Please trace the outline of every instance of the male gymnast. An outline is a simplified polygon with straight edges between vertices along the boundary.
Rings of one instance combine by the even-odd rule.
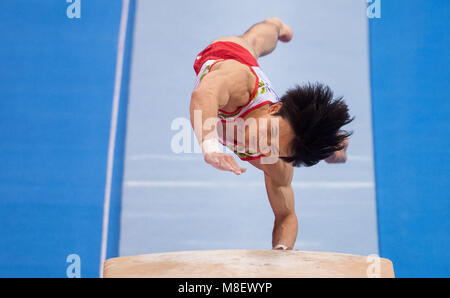
[[[351,133],[340,128],[352,121],[347,106],[341,97],[333,99],[333,93],[329,87],[319,83],[307,84],[290,89],[280,98],[274,90],[270,82],[259,66],[257,59],[272,52],[279,41],[288,42],[293,38],[293,30],[279,18],[270,18],[254,25],[242,35],[222,37],[215,40],[196,56],[194,67],[197,76],[194,89],[191,96],[190,109],[191,123],[202,150],[204,161],[217,169],[233,172],[238,175],[245,172],[246,168],[240,167],[234,157],[221,151],[219,147],[219,142],[231,149],[241,159],[263,171],[268,198],[275,217],[272,235],[272,249],[293,250],[298,231],[298,223],[294,205],[294,196],[291,184],[293,176],[293,167],[312,166],[323,160],[329,163],[344,163],[347,158],[346,151]]]

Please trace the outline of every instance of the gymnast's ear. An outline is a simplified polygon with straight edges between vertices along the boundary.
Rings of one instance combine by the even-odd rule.
[[[267,112],[270,114],[278,112],[279,110],[282,106],[282,102],[276,102],[278,103],[271,104],[268,109]]]

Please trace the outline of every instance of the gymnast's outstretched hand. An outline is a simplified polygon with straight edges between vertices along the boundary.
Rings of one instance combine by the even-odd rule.
[[[236,174],[236,175],[240,175],[246,171],[246,168],[241,168],[232,155],[219,152],[205,152],[204,154],[204,158],[205,162],[220,170],[226,171],[230,171]]]

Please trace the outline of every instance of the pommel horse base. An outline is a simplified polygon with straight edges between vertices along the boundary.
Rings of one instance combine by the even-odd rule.
[[[205,250],[201,251],[190,251],[163,253],[121,257],[108,259],[104,265],[104,278],[225,278],[302,278],[307,277],[334,278],[357,277],[355,278],[374,277],[394,278],[393,263],[388,259],[337,253],[294,251],[268,250]]]

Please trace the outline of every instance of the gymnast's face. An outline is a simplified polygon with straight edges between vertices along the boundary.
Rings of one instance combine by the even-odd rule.
[[[288,121],[279,116],[274,115],[281,107],[281,102],[276,104],[263,106],[244,119],[239,118],[234,121],[226,122],[219,122],[218,131],[220,136],[230,142],[234,142],[238,151],[256,153],[261,154],[267,157],[288,157],[292,155],[290,144],[294,138],[294,133]]]
[[[290,144],[294,138],[294,133],[288,121],[280,116],[273,115],[281,108],[282,103],[278,103],[268,106],[266,106],[253,115],[252,118],[245,119],[245,144],[246,148],[251,148],[258,153],[268,157],[287,157],[292,155]]]
[[[272,105],[267,108],[266,113],[261,119],[267,119],[268,124],[265,128],[263,124],[260,128],[259,128],[261,132],[265,131],[266,133],[261,135],[263,139],[265,134],[267,137],[267,141],[261,140],[263,144],[267,144],[269,147],[265,149],[269,152],[259,152],[266,156],[275,155],[278,157],[288,157],[292,155],[290,145],[295,136],[293,131],[288,121],[280,116],[272,115],[275,113],[282,107],[282,103],[277,103]]]

